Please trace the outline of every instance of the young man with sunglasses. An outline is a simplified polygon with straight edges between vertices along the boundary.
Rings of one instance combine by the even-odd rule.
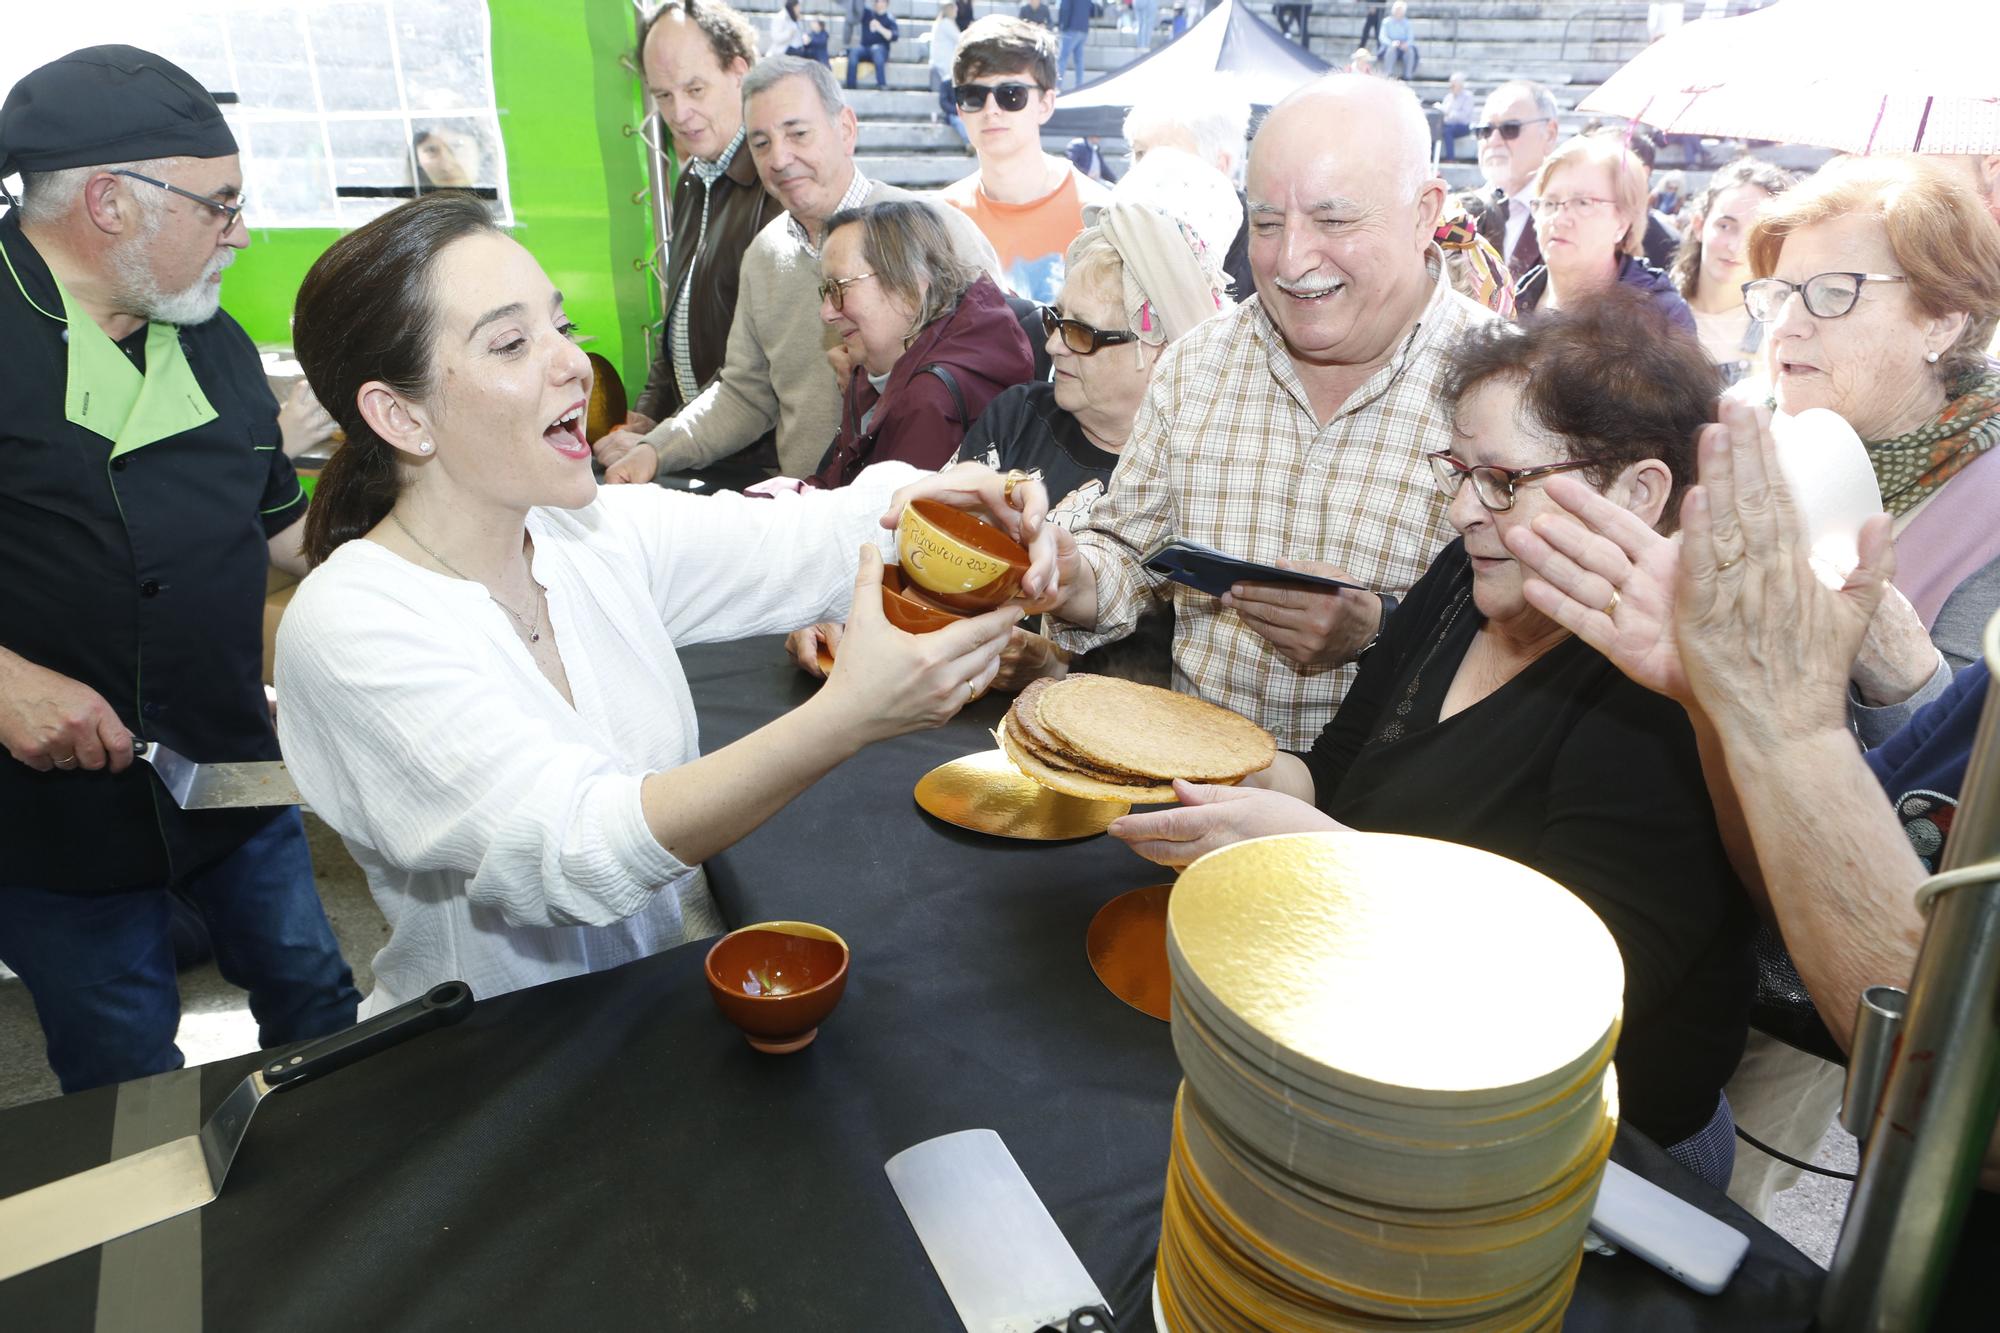
[[[1485,187],[1462,197],[1468,212],[1477,220],[1481,234],[1500,252],[1517,279],[1542,261],[1531,207],[1533,183],[1545,158],[1556,145],[1559,135],[1558,109],[1552,93],[1544,85],[1526,80],[1501,84],[1487,98],[1480,121],[1471,128]]]
[[[180,1007],[170,932],[173,894],[198,906],[226,978],[248,990],[265,1047],[331,1033],[352,1024],[359,999],[317,895],[303,823],[296,807],[184,811],[134,753],[135,735],[206,762],[280,759],[262,684],[265,577],[271,564],[300,575],[306,498],[281,442],[278,408],[250,339],[219,307],[223,271],[249,242],[237,145],[211,95],[176,65],[126,45],[78,50],[22,77],[0,108],[0,178],[20,171],[25,195],[0,228],[0,566],[11,573],[0,611],[0,959],[26,982],[47,1040],[47,1057],[65,1093],[177,1069]]]
[[[1082,207],[1109,200],[1104,186],[1079,172],[1067,158],[1043,151],[1040,130],[1056,109],[1056,65],[1049,32],[1038,25],[997,15],[975,22],[961,37],[953,69],[954,95],[979,164],[977,171],[939,192],[944,202],[964,213],[987,236],[1000,256],[1006,288],[1016,296],[1043,303],[1053,301],[1061,285],[1064,250],[1083,228]]]

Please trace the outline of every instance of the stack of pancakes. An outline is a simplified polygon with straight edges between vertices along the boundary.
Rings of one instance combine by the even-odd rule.
[[[1172,691],[1105,676],[1073,675],[1058,681],[1036,680],[1020,693],[997,734],[1005,754],[1029,777],[1050,790],[1087,799],[1132,802],[1173,801],[1172,779],[1228,785],[1269,766],[1277,752],[1272,734],[1235,712]]]

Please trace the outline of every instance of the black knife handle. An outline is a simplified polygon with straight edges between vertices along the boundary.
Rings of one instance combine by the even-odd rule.
[[[474,999],[470,987],[460,980],[441,983],[425,995],[363,1021],[349,1029],[309,1044],[263,1067],[265,1082],[274,1090],[295,1084],[343,1067],[413,1037],[461,1021],[473,1009]]]
[[[1107,1306],[1097,1305],[1076,1308],[1064,1319],[1061,1325],[1045,1324],[1035,1333],[1116,1333]]]

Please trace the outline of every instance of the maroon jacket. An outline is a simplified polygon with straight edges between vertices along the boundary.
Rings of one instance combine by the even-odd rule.
[[[809,484],[830,489],[848,484],[864,467],[879,461],[900,460],[924,469],[940,469],[954,456],[964,435],[998,392],[1033,378],[1033,360],[1027,338],[999,287],[983,273],[970,285],[954,307],[922,330],[894,365],[884,393],[878,395],[861,367],[854,368],[844,399],[842,427]],[[865,434],[859,424],[879,398],[883,404]],[[959,403],[934,365],[957,386]]]

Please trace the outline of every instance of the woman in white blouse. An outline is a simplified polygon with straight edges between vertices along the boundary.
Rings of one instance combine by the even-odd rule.
[[[619,964],[722,928],[700,864],[751,831],[799,792],[869,742],[940,724],[992,680],[1018,608],[995,611],[917,639],[880,619],[878,539],[909,493],[986,506],[1038,554],[1024,587],[1044,591],[1054,579],[1038,485],[1015,490],[1011,509],[991,472],[935,476],[894,464],[868,469],[847,489],[765,499],[690,496],[649,487],[597,489],[582,426],[591,373],[548,277],[468,196],[437,193],[398,208],[336,242],[307,275],[295,311],[297,351],[311,384],[348,436],[319,482],[306,539],[315,566],[282,621],[276,666],[283,752],[306,800],[347,842],[392,930],[375,963],[371,1013],[460,977],[482,996]],[[846,611],[854,605],[838,668],[816,697],[744,739],[703,757],[676,645],[770,633]]]

